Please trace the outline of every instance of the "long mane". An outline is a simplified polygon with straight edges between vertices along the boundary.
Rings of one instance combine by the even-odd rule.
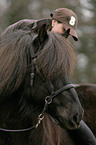
[[[8,92],[11,93],[18,89],[21,84],[26,76],[26,72],[27,74],[28,67],[31,63],[30,55],[30,49],[32,44],[32,40],[33,36],[29,34],[31,33],[30,32],[22,30],[16,30],[18,31],[11,32],[3,36],[2,37],[0,47],[0,94],[7,94]],[[69,72],[73,70],[74,63],[76,59],[75,54],[72,48],[67,40],[63,37],[57,34],[50,32],[48,32],[48,39],[40,52],[38,52],[37,63],[38,61],[38,66],[42,69],[44,74],[49,78],[52,77],[56,77],[57,73],[59,74],[57,75],[66,74],[64,75],[71,73]]]
[[[17,30],[19,31],[16,31],[9,33],[8,34],[3,36],[1,41],[0,50],[0,93],[6,94],[7,91],[7,93],[9,92],[11,93],[17,89],[21,84],[26,74],[29,61],[30,61],[30,57],[29,48],[31,47],[30,45],[32,41],[32,36],[29,35],[28,32],[21,30]]]

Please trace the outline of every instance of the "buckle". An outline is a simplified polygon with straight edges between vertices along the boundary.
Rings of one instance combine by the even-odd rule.
[[[52,102],[52,98],[49,96],[48,95],[45,99],[46,104],[51,104]]]

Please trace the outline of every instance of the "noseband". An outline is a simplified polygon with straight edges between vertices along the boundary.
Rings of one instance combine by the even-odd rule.
[[[75,87],[74,86],[73,84],[68,84],[64,86],[56,91],[53,91],[50,84],[46,82],[44,77],[41,73],[36,63],[35,64],[35,66],[33,61],[35,58],[35,63],[36,61],[36,57],[38,56],[34,53],[33,49],[30,49],[31,56],[32,62],[32,68],[31,73],[30,86],[31,86],[30,89],[33,85],[34,75],[35,75],[34,72],[34,66],[37,68],[38,72],[39,75],[42,81],[45,85],[50,94],[50,95],[45,97],[45,102],[44,107],[42,111],[39,115],[38,117],[38,121],[37,124],[31,127],[24,129],[16,130],[6,129],[0,128],[0,131],[9,132],[22,132],[31,130],[36,129],[44,118],[44,114],[48,105],[51,104],[54,98],[63,92],[68,90]]]

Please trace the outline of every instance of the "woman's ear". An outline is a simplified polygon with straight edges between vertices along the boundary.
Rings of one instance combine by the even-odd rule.
[[[57,21],[53,19],[52,22],[52,28],[56,22]]]

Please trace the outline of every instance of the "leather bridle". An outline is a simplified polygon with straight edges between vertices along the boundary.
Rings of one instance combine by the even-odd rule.
[[[38,121],[37,124],[31,127],[24,129],[15,130],[7,129],[0,128],[0,131],[9,132],[21,132],[28,131],[34,129],[36,129],[44,118],[44,114],[48,105],[51,104],[54,98],[63,92],[68,90],[75,87],[74,86],[73,84],[68,84],[64,86],[56,91],[53,91],[50,84],[46,82],[44,77],[41,73],[37,65],[35,62],[35,64],[37,66],[35,66],[38,70],[38,74],[39,74],[41,79],[44,83],[46,87],[50,94],[50,95],[45,97],[45,102],[44,107],[42,111],[39,115],[38,117]],[[30,83],[30,87],[31,85],[30,89],[33,85],[34,75],[35,75],[34,72],[34,58],[36,63],[36,56],[37,58],[37,56],[34,52],[32,48],[30,51],[31,54],[32,64],[31,76]]]

